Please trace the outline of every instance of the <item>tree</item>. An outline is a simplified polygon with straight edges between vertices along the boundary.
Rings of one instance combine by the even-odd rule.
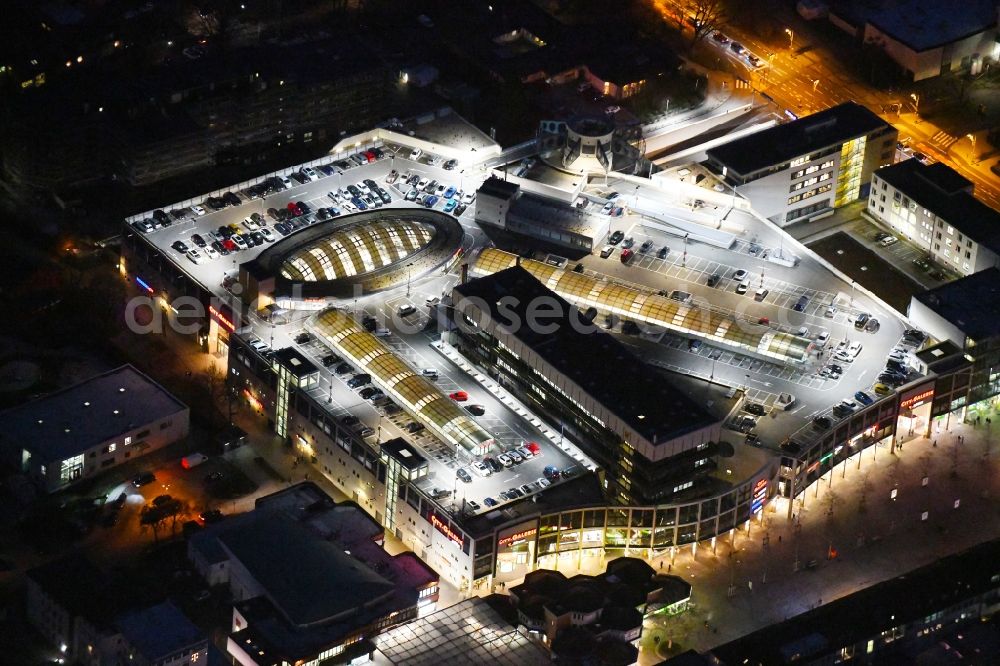
[[[728,21],[729,15],[723,0],[693,0],[690,6],[689,22],[693,24],[693,33],[691,43],[691,48],[711,33],[724,27]]]

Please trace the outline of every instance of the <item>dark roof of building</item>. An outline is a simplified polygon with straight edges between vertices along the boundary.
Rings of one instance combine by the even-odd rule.
[[[975,198],[971,191],[973,184],[943,163],[926,165],[913,158],[877,170],[874,174],[979,244],[991,250],[1000,255],[1000,213]]]
[[[744,177],[759,170],[775,166],[812,152],[840,144],[888,126],[888,124],[867,108],[854,102],[847,102],[791,122],[766,129],[708,150],[707,155],[709,159]]]
[[[993,267],[917,294],[912,297],[955,326],[973,340],[979,341],[1000,335],[1000,318],[997,314],[1000,310],[1000,269]]]
[[[207,637],[191,621],[188,617],[169,601],[157,605],[125,614],[117,618],[116,623],[123,636],[149,663],[157,662],[172,654],[200,643],[207,645]]]
[[[669,377],[649,368],[614,337],[584,321],[578,310],[518,265],[454,288],[463,296],[480,298],[491,307],[490,316],[497,322],[509,321],[509,312],[515,313],[521,322],[529,321],[528,311],[533,303],[546,302],[557,308],[557,314],[543,316],[548,331],[522,324],[513,333],[559,372],[571,380],[651,443],[665,442],[715,423],[716,419],[683,392],[674,387]],[[505,297],[505,307],[502,313],[497,304]]]
[[[817,658],[831,651],[872,638],[877,639],[881,632],[920,619],[1000,586],[994,578],[1000,574],[1000,540],[994,540],[939,560],[919,569],[872,586],[781,623],[771,625],[712,650],[712,654],[724,664],[775,664],[788,663],[785,656],[795,648],[805,661],[810,657]]]
[[[318,372],[319,368],[294,347],[286,347],[275,352],[274,359],[298,379],[303,378]]]
[[[264,512],[245,528],[224,533],[220,538],[223,544],[260,585],[276,608],[291,624],[303,627],[341,619],[355,614],[365,606],[378,603],[393,593],[392,583],[359,562],[335,544],[319,538],[306,527],[283,513]]]
[[[35,457],[43,462],[61,461],[145,425],[186,410],[186,406],[154,381],[130,365],[125,365],[70,387],[0,412],[0,443],[8,443],[29,449]]]
[[[926,51],[959,41],[994,27],[997,21],[997,9],[995,0],[965,0],[955,3],[942,2],[938,0],[897,0],[883,5],[867,15],[867,21],[896,40],[917,52]]]
[[[519,185],[513,182],[509,182],[493,176],[486,179],[477,191],[479,195],[487,195],[507,199],[513,198],[517,193],[519,189]]]
[[[964,351],[949,340],[945,340],[935,345],[918,351],[915,355],[920,361],[927,365],[930,370],[939,374],[945,374],[964,365],[972,365],[965,357]]]
[[[123,606],[114,595],[109,594],[108,577],[90,561],[81,555],[71,554],[31,569],[27,571],[27,576],[38,585],[44,593],[50,597],[71,615],[84,617],[97,626],[106,626]]]
[[[386,442],[381,445],[382,452],[387,454],[396,460],[401,465],[408,470],[413,471],[427,464],[427,459],[423,456],[411,445],[402,438],[398,437]]]

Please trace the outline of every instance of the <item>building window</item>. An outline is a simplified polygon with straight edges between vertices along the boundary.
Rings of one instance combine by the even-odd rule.
[[[971,253],[970,251],[966,251],[965,254],[965,258],[967,259],[971,259]]]
[[[946,230],[949,235],[953,235],[954,233],[954,228],[950,225],[948,225]]]

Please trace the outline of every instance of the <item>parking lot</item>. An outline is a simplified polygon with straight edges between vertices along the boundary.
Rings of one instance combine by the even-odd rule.
[[[459,199],[462,191],[474,192],[482,182],[482,173],[467,172],[458,165],[453,169],[444,169],[445,162],[429,154],[421,154],[417,160],[410,160],[411,150],[390,144],[382,147],[383,158],[361,165],[353,165],[343,161],[331,162],[327,167],[341,169],[343,173],[334,172],[328,176],[314,169],[317,179],[301,183],[289,178],[290,188],[252,200],[246,192],[233,192],[241,204],[214,210],[203,204],[204,214],[199,216],[190,209],[183,209],[183,216],[166,227],[143,233],[162,253],[207,289],[224,298],[228,298],[224,285],[227,277],[235,278],[239,264],[253,259],[265,248],[284,237],[275,227],[277,221],[267,212],[271,209],[286,210],[289,204],[305,203],[312,212],[296,217],[297,230],[318,223],[337,225],[351,217],[342,201],[334,201],[328,196],[328,192],[342,190],[368,179],[375,181],[390,195],[392,208],[404,209],[421,205],[404,199],[410,188],[400,180],[386,184],[386,176],[394,169],[401,175],[408,173],[455,189],[454,201]],[[173,246],[179,241],[189,248],[200,248],[192,237],[196,234],[209,244],[214,240],[219,227],[232,225],[246,236],[252,232],[243,221],[254,214],[258,215],[275,240],[210,259],[202,248],[200,263],[196,263],[189,254],[180,252]],[[341,208],[341,214],[325,222],[317,219],[317,210],[335,207]],[[472,224],[473,209],[465,209],[458,220],[464,225]],[[432,207],[445,212],[449,199],[441,196]]]
[[[645,362],[681,374],[744,390],[747,401],[763,404],[769,418],[761,431],[766,440],[779,442],[816,415],[827,413],[841,399],[852,397],[858,390],[870,390],[889,350],[900,341],[904,323],[849,284],[845,284],[808,256],[801,257],[797,267],[788,267],[761,259],[771,245],[754,239],[769,237],[766,228],[751,228],[728,249],[692,242],[643,225],[641,217],[626,215],[612,225],[632,240],[633,258],[625,265],[619,260],[623,244],[618,244],[610,257],[603,259],[597,254],[582,258],[583,270],[589,274],[656,291],[680,290],[691,294],[691,302],[755,326],[766,325],[770,328],[826,342],[817,345],[808,359],[801,366],[765,360],[706,342],[692,345],[692,339],[679,333],[658,331],[641,336],[623,335],[623,342],[638,349]],[[849,361],[839,362],[833,358],[839,342],[861,341],[861,352]],[[881,324],[877,332],[857,331],[853,322],[862,311],[872,314]],[[774,408],[781,393],[793,394],[797,400],[786,413]],[[742,269],[747,274],[738,283],[733,277]],[[760,288],[768,291],[760,301],[754,296]],[[744,294],[737,293],[736,288],[741,281],[747,287]],[[717,400],[711,389],[706,391],[705,400]],[[670,248],[664,258],[659,255],[663,247]],[[708,279],[717,275],[712,287]],[[832,317],[826,316],[833,303]]]

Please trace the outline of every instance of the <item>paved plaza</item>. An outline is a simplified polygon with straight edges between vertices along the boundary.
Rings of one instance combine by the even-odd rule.
[[[841,464],[807,489],[793,504],[794,524],[788,516],[788,500],[777,500],[747,528],[710,544],[688,545],[653,561],[654,566],[681,576],[692,584],[693,609],[675,617],[659,616],[648,619],[643,637],[640,664],[653,664],[678,651],[691,648],[702,651],[813,608],[995,537],[1000,531],[1000,443],[984,421],[978,427],[951,419],[949,431],[943,427],[930,438],[914,437],[892,453],[888,444],[871,447]],[[566,575],[602,571],[607,560],[594,558],[582,568],[559,567]]]

